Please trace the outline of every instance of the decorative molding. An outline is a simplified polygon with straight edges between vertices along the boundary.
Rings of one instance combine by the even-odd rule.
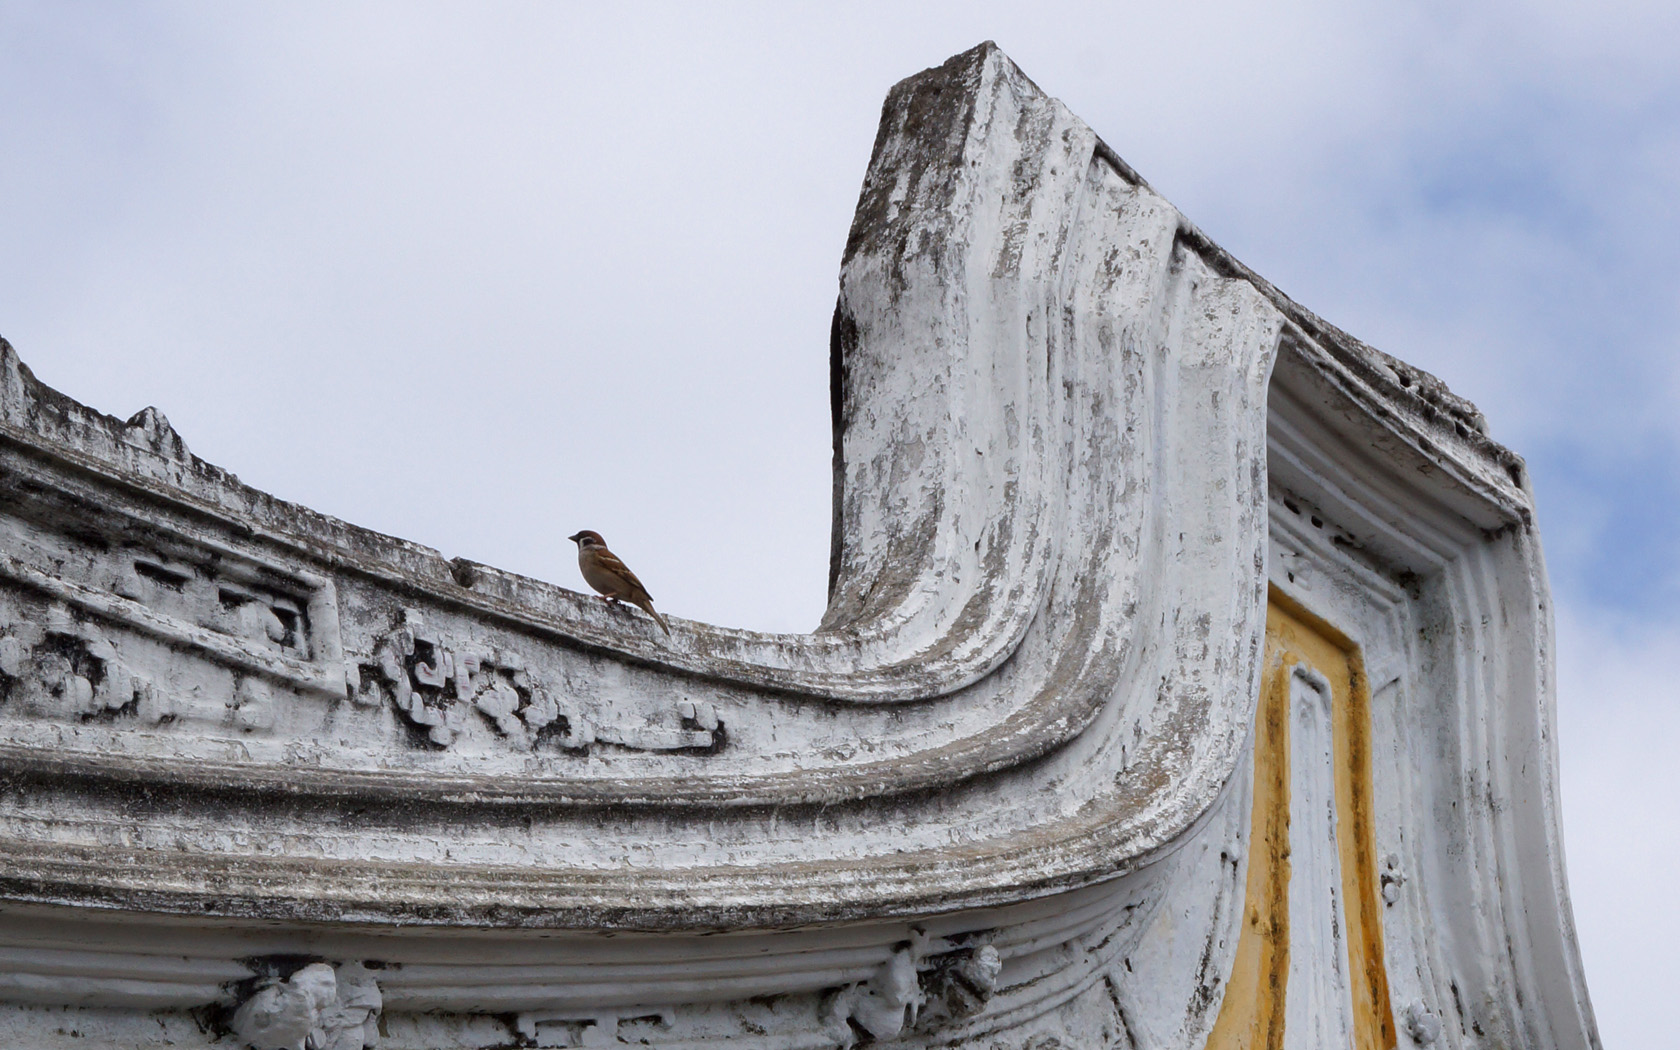
[[[117,421],[43,386],[0,340],[0,1045],[38,1045],[70,1017],[115,1046],[146,1037],[207,1046],[226,1022],[249,1047],[407,1047],[636,1044],[785,1050],[886,1042],[917,1046],[1203,1048],[1235,997],[1250,882],[1288,901],[1252,819],[1271,777],[1256,729],[1268,592],[1363,657],[1369,738],[1330,757],[1330,778],[1369,777],[1370,838],[1340,860],[1349,936],[1304,937],[1300,951],[1361,950],[1387,974],[1367,1013],[1421,1045],[1589,1048],[1597,1045],[1569,919],[1557,823],[1548,594],[1520,458],[1489,440],[1479,413],[1432,379],[1326,325],[1219,249],[990,44],[893,88],[844,255],[831,349],[836,491],[830,610],[815,633],[776,636],[672,619],[670,639],[575,592],[366,531],[258,492],[195,456],[155,409]]]

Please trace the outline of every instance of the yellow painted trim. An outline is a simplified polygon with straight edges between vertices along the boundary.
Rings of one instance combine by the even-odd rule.
[[[1322,674],[1331,686],[1337,834],[1352,986],[1354,1050],[1394,1050],[1398,1042],[1387,985],[1376,852],[1371,762],[1370,691],[1358,646],[1345,634],[1273,587],[1269,594],[1263,686],[1257,711],[1254,750],[1254,792],[1243,922],[1230,978],[1207,1049],[1214,1050],[1282,1050],[1287,989],[1290,774],[1289,716],[1290,682],[1295,665],[1304,664]]]
[[[1289,942],[1288,930],[1290,740],[1288,710],[1290,669],[1282,663],[1282,650],[1271,644],[1269,624],[1262,692],[1256,712],[1253,801],[1242,924],[1232,970],[1214,1027],[1206,1045],[1209,1050],[1247,1050],[1283,1047]]]

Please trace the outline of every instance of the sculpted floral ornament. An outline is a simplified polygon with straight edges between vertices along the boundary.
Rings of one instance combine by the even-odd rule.
[[[76,618],[65,605],[51,605],[43,622],[20,620],[0,631],[0,697],[17,702],[21,711],[31,716],[58,719],[89,719],[126,713],[134,715],[141,724],[154,726],[171,718],[174,712],[167,693],[154,689],[151,682],[128,667],[97,625]]]
[[[843,1047],[852,1047],[861,1036],[871,1040],[889,1040],[915,1030],[928,1030],[982,1011],[997,989],[1002,963],[998,950],[990,944],[958,949],[931,938],[922,930],[914,930],[910,942],[901,945],[867,979],[836,990],[825,1001],[822,1011],[825,1032]]]
[[[560,698],[529,669],[523,657],[513,649],[445,642],[417,610],[404,609],[401,624],[378,639],[370,663],[352,667],[351,694],[360,705],[378,704],[382,695],[434,746],[449,747],[470,730],[470,721],[476,717],[493,726],[497,734],[514,750],[534,751],[540,744],[567,751],[582,752],[599,742],[637,751],[711,751],[721,745],[724,729],[713,705],[703,700],[678,699],[660,716],[636,726],[589,716],[578,705]]]
[[[538,734],[562,717],[560,707],[546,690],[535,689],[518,654],[503,650],[480,650],[458,646],[445,646],[416,610],[403,610],[403,624],[385,635],[375,647],[372,666],[362,669],[374,671],[397,710],[414,726],[425,730],[431,743],[446,747],[457,739],[466,710],[476,709],[518,748],[533,748]],[[377,695],[364,690],[355,694],[362,703],[376,702]]]
[[[303,966],[286,977],[261,978],[249,996],[237,1008],[230,1024],[241,1045],[256,1050],[363,1050],[376,1042],[383,996],[374,977],[359,963],[330,964],[319,962]]]

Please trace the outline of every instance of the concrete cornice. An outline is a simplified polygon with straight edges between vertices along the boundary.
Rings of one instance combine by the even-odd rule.
[[[1202,1046],[1219,1006],[1244,907],[1256,712],[1270,593],[1326,618],[1373,669],[1374,841],[1389,852],[1391,929],[1454,928],[1463,944],[1422,932],[1386,963],[1425,1032],[1464,985],[1483,997],[1458,1013],[1529,1046],[1587,1045],[1592,1027],[1569,926],[1556,824],[1547,591],[1521,460],[1488,438],[1479,413],[1436,381],[1322,322],[1217,247],[989,43],[898,84],[889,95],[844,256],[831,346],[835,499],[829,611],[814,634],[769,635],[671,618],[672,635],[572,591],[368,531],[263,494],[197,458],[155,409],[120,422],[44,387],[0,340],[0,895],[15,932],[0,941],[0,997],[165,1009],[238,1001],[237,1030],[314,995],[317,1028],[353,1048],[381,1002],[414,1012],[517,1013],[521,1040],[553,1025],[661,1024],[762,996],[787,998],[766,1049],[900,1037],[939,998],[941,1040],[967,1039],[1111,1007],[1135,1045]],[[152,956],[179,942],[191,949],[144,980]],[[1155,983],[1134,992],[1133,957]]]

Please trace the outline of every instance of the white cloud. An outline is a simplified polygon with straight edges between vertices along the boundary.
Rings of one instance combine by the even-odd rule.
[[[1564,834],[1574,910],[1585,970],[1605,1046],[1660,1046],[1673,1036],[1668,997],[1680,982],[1680,963],[1672,947],[1680,938],[1680,910],[1672,906],[1672,873],[1680,867],[1680,830],[1675,815],[1680,783],[1680,627],[1621,622],[1564,604],[1559,606],[1559,740]]]

